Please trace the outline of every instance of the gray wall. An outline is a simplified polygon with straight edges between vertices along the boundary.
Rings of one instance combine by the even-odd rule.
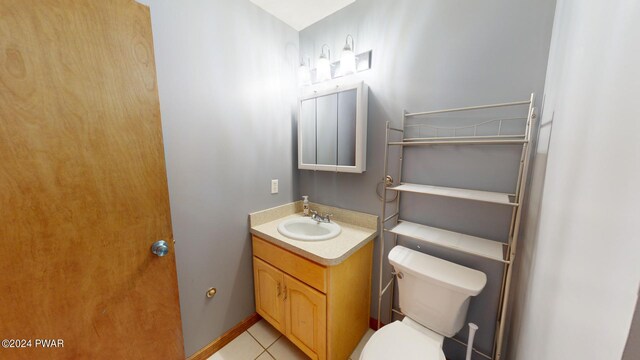
[[[344,174],[299,170],[300,195],[309,195],[312,201],[380,215],[381,205],[375,193],[376,185],[383,176],[384,124],[389,120],[399,125],[403,109],[415,111],[527,99],[531,92],[536,92],[540,99],[543,87],[555,4],[554,0],[534,1],[514,0],[467,1],[415,0],[360,0],[300,32],[301,55],[312,58],[312,68],[325,42],[332,50],[332,59],[338,59],[347,34],[354,35],[356,52],[373,49],[372,69],[352,77],[364,80],[369,86],[367,170],[364,174]],[[408,156],[406,169],[416,169],[409,176],[440,185],[503,191],[513,191],[519,149],[473,148],[443,148]],[[404,217],[424,223],[505,241],[510,212],[500,207],[432,197],[414,197],[402,199]],[[421,250],[485,271],[490,278],[487,288],[472,302],[469,319],[478,323],[477,347],[487,353],[491,352],[495,313],[486,309],[495,309],[501,274],[501,265],[448,251],[421,246]],[[372,316],[376,318],[378,266],[375,258],[372,295]],[[454,359],[463,358],[462,349],[456,345],[446,344],[448,356]],[[417,244],[401,241],[415,249]],[[466,338],[466,329],[459,336]]]
[[[186,354],[190,355],[210,342],[254,312],[251,254],[247,215],[251,212],[290,202],[297,196],[294,143],[298,33],[246,0],[190,1],[151,0],[151,12],[174,234],[175,238],[181,307]],[[270,195],[270,179],[279,179],[280,191],[278,195]],[[206,299],[204,290],[214,286],[219,290],[214,299]]]
[[[632,325],[640,281],[640,244],[637,233],[640,173],[640,111],[636,105],[640,92],[640,24],[637,20],[640,9],[640,3],[635,0],[598,1],[558,0],[545,85],[545,102],[535,164],[532,192],[524,231],[525,235],[516,280],[512,329],[507,358],[520,360],[555,359],[616,360],[624,357],[638,359],[637,321]]]

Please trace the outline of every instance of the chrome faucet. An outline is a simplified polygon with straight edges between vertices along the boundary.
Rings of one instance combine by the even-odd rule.
[[[331,222],[330,218],[333,217],[333,214],[329,214],[321,215],[317,213],[319,212],[312,210],[310,210],[311,215],[311,219],[315,220],[318,223],[322,222],[325,223],[329,223]]]

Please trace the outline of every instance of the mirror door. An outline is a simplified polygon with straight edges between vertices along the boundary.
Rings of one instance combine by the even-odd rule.
[[[316,102],[315,97],[311,99],[308,99],[301,102],[300,118],[299,145],[301,152],[299,156],[301,163],[308,166],[312,166],[316,164]]]
[[[337,126],[337,165],[346,166],[356,166],[356,118],[357,94],[355,89],[338,93]]]
[[[316,164],[321,165],[337,165],[337,160],[338,124],[337,120],[338,106],[338,98],[337,93],[316,98],[316,127],[317,131],[316,138]]]

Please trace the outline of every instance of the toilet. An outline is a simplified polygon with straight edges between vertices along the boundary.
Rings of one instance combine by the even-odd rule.
[[[442,348],[444,337],[453,337],[464,325],[471,296],[477,296],[487,283],[486,275],[482,272],[400,246],[395,246],[389,253],[389,260],[397,275],[400,309],[406,315],[402,321],[396,321],[383,327],[373,334],[364,347],[360,357],[361,360],[390,360],[395,359],[446,360]]]

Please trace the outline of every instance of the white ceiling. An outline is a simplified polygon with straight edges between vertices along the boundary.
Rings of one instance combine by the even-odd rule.
[[[249,0],[266,11],[289,25],[299,31],[318,21],[356,1],[357,0]]]

